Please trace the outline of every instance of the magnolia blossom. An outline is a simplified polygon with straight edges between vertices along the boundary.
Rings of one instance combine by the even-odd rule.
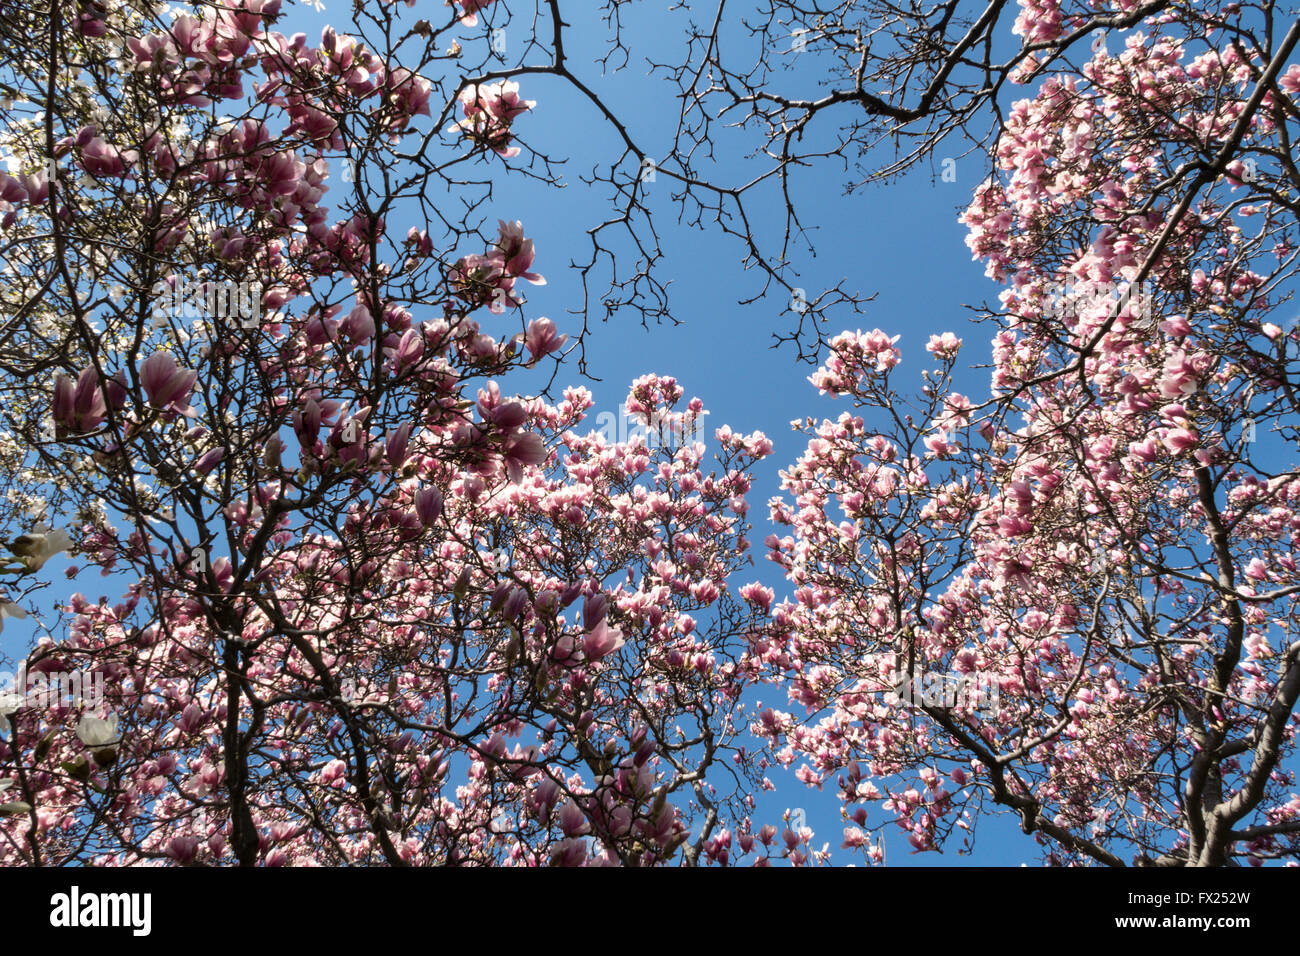
[[[582,811],[571,799],[560,807],[559,821],[565,836],[571,838],[580,836],[589,832],[590,828],[586,815]]]
[[[531,321],[525,334],[521,337],[534,362],[549,354],[560,350],[568,340],[568,334],[558,334],[555,323],[548,318],[543,317]]]
[[[166,849],[167,855],[183,865],[193,862],[203,841],[196,837],[183,835],[174,837],[168,842]]]
[[[592,662],[598,661],[621,648],[626,643],[620,629],[611,627],[603,617],[583,638],[583,649],[588,660]]]
[[[1168,430],[1162,439],[1167,448],[1175,454],[1180,454],[1198,445],[1199,439],[1197,433],[1193,430],[1185,428],[1174,428]]]
[[[91,175],[99,178],[123,176],[129,165],[136,161],[138,154],[133,150],[121,151],[96,135],[82,147],[82,166]]]
[[[478,22],[477,12],[489,6],[494,0],[455,0],[456,4],[461,8],[460,22],[466,26],[476,26]]]
[[[851,390],[862,377],[886,373],[901,362],[901,353],[895,346],[901,335],[889,336],[878,328],[868,333],[844,331],[831,340],[829,356],[825,364],[808,378],[819,390],[833,394],[842,394]]]
[[[924,444],[931,454],[939,458],[946,457],[956,450],[956,445],[946,432],[940,431],[924,437]]]
[[[76,735],[91,751],[95,753],[114,747],[120,740],[118,733],[119,716],[115,713],[111,713],[105,719],[89,714],[83,715],[76,727]]]
[[[416,493],[415,500],[416,511],[422,525],[427,528],[434,523],[442,512],[444,501],[441,491],[435,487],[423,488]]]
[[[140,366],[140,380],[150,404],[155,408],[176,412],[188,416],[194,413],[189,404],[189,397],[197,380],[197,372],[180,367],[169,353],[160,351],[155,353]]]
[[[74,541],[61,529],[41,530],[21,535],[13,540],[8,546],[11,552],[18,556],[29,571],[37,571],[53,556],[71,547]],[[13,616],[26,616],[14,614]]]
[[[962,344],[962,340],[951,332],[945,332],[940,335],[931,335],[926,347],[928,351],[940,358],[949,358],[956,355]]]
[[[546,285],[546,280],[540,274],[530,271],[536,255],[533,240],[524,236],[524,228],[521,221],[517,220],[510,222],[499,220],[499,237],[494,255],[502,264],[503,270],[509,275],[523,279],[535,285]]]
[[[0,733],[8,734],[11,728],[8,717],[17,711],[25,702],[23,695],[8,691],[0,692]]]
[[[548,453],[540,435],[532,432],[522,432],[512,436],[507,440],[503,454],[507,472],[511,481],[517,483],[522,480],[524,466],[539,465],[546,461]]]
[[[464,117],[453,125],[452,129],[461,131],[464,136],[495,151],[505,159],[519,155],[520,149],[509,145],[513,137],[510,129],[515,118],[534,107],[536,102],[522,99],[519,94],[519,84],[502,80],[495,83],[478,85],[470,84],[462,90],[458,97]]]
[[[103,391],[100,387],[98,373],[92,368],[87,368],[79,376],[75,385],[69,377],[61,373],[56,376],[53,407],[53,414],[59,436],[66,434],[84,434],[97,428],[104,420],[107,414],[107,405]]]

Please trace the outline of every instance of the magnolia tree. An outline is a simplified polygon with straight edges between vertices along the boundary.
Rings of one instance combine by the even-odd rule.
[[[909,400],[896,339],[879,330],[838,335],[811,383],[853,405],[836,418],[803,424],[809,444],[771,505],[771,518],[790,532],[768,543],[797,589],[774,613],[777,629],[765,656],[769,677],[788,684],[792,707],[765,711],[757,725],[809,784],[835,786],[850,822],[844,844],[879,859],[879,831],[898,825],[917,851],[969,846],[982,812],[1010,812],[1052,863],[1219,865],[1300,857],[1300,807],[1293,761],[1300,680],[1300,577],[1295,558],[1300,486],[1295,460],[1299,332],[1284,307],[1295,279],[1299,180],[1292,143],[1300,127],[1300,65],[1288,64],[1300,23],[1260,25],[1259,12],[1228,4],[1190,21],[1173,6],[1094,52],[1078,73],[1052,73],[1011,108],[996,143],[996,168],[963,216],[973,253],[1002,284],[988,397],[962,395],[955,380],[964,341],[953,333],[932,336],[921,361],[921,393]],[[1039,6],[1033,37],[1050,41],[1067,31],[1052,3]]]
[[[17,1],[0,21],[4,172],[0,174],[0,375],[5,539],[0,619],[32,617],[39,637],[14,665],[20,692],[0,696],[0,861],[11,864],[611,864],[824,862],[806,826],[764,824],[756,800],[774,760],[844,800],[845,846],[881,860],[883,828],[902,826],[916,851],[942,849],[984,809],[1013,811],[1054,862],[1213,864],[1295,855],[1300,811],[1288,765],[1300,679],[1290,535],[1300,488],[1292,470],[1296,329],[1275,314],[1294,275],[1298,67],[1287,65],[1300,33],[1267,5],[990,3],[967,19],[949,2],[928,10],[854,1],[813,9],[779,0],[756,22],[758,62],[734,66],[723,5],[665,73],[683,109],[670,154],[658,153],[573,70],[559,1],[459,0],[425,20],[412,3],[356,5],[351,28],[285,35],[279,1],[48,4]],[[780,337],[824,360],[812,383],[856,407],[818,425],[772,506],[771,554],[795,587],[789,600],[747,577],[751,468],[772,451],[764,435],[701,430],[706,410],[669,377],[635,380],[624,404],[634,433],[589,419],[590,393],[553,384],[600,309],[672,318],[646,193],[658,178],[688,225],[714,221],[797,319]],[[909,410],[892,332],[824,334],[830,309],[860,307],[856,292],[800,289],[792,263],[803,240],[793,176],[831,157],[880,182],[928,156],[954,131],[989,146],[994,172],[965,215],[973,251],[1004,286],[987,398],[957,392],[961,338],[936,335],[923,390]],[[622,152],[593,170],[616,207],[576,258],[583,323],[567,330],[525,308],[537,253],[521,222],[489,214],[501,175],[554,184],[553,161],[522,138],[546,103],[525,98],[540,77],[559,82],[613,132]],[[47,562],[69,550],[75,579],[100,571],[122,594],[118,603],[52,596]],[[760,167],[726,183],[713,164],[732,136],[748,137]],[[608,0],[606,67],[629,62],[619,2]],[[754,228],[756,202],[774,194],[786,218],[773,246]],[[781,91],[780,56],[830,91]],[[792,704],[750,711],[770,681]],[[1015,84],[1031,84],[1028,99],[1003,107]]]
[[[147,4],[6,7],[5,146],[19,167],[0,175],[4,244],[5,523],[14,530],[0,614],[39,617],[45,634],[18,665],[22,686],[0,699],[0,860],[7,864],[655,863],[728,858],[732,824],[758,859],[799,850],[748,824],[755,770],[743,756],[743,692],[754,671],[739,666],[774,594],[755,584],[733,591],[732,572],[747,561],[746,502],[750,467],[772,450],[764,436],[716,432],[716,467],[699,441],[613,440],[583,424],[592,396],[575,388],[551,400],[502,392],[509,374],[560,355],[569,341],[549,319],[525,315],[519,284],[543,282],[520,222],[483,238],[472,222],[533,103],[508,81],[459,79],[439,49],[487,3],[462,1],[438,24],[398,25],[390,9],[361,11],[355,37],[326,28],[318,44],[276,31],[280,0],[242,0],[168,17]],[[648,375],[633,383],[625,407],[644,424],[694,439],[705,410],[672,379]],[[47,559],[65,549],[124,588],[118,603],[72,595],[56,621],[41,599]],[[440,187],[465,201],[455,219],[433,201]],[[64,695],[75,672],[95,694]],[[70,533],[38,525],[71,518]]]

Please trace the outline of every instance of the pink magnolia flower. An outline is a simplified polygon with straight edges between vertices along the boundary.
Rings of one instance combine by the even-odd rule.
[[[487,416],[497,427],[507,431],[517,429],[524,424],[527,419],[527,411],[520,402],[509,402],[497,406],[491,409]]]
[[[403,423],[389,435],[385,445],[385,457],[391,467],[398,470],[405,464],[407,457],[407,451],[411,427],[410,423]]]
[[[867,842],[866,834],[859,827],[847,827],[843,829],[844,841],[840,846],[845,849],[855,849],[864,846]]]
[[[420,258],[425,258],[432,254],[433,242],[426,230],[419,230],[416,226],[411,226],[404,244],[411,247],[411,254]]]
[[[44,172],[22,175],[19,181],[26,192],[26,201],[30,203],[42,203],[48,199],[49,191],[49,182]]]
[[[194,412],[189,403],[189,397],[197,380],[197,372],[181,368],[169,353],[160,351],[155,353],[140,366],[141,382],[150,404],[155,408],[192,417]]]
[[[587,857],[587,845],[582,839],[567,839],[556,843],[551,847],[551,861],[553,865],[565,867],[578,867],[583,865]]]
[[[1164,374],[1160,386],[1161,394],[1167,398],[1179,399],[1196,392],[1199,386],[1199,367],[1205,362],[1201,356],[1190,358],[1184,350],[1178,349],[1170,353],[1164,365]]]
[[[874,356],[876,364],[876,371],[883,372],[897,365],[900,360],[900,352],[895,346],[901,335],[888,336],[878,328],[865,336],[859,335],[859,343],[869,355]]]
[[[1159,447],[1157,442],[1153,437],[1148,437],[1142,441],[1130,443],[1129,448],[1129,453],[1135,458],[1142,462],[1149,463],[1155,460],[1158,456]]]
[[[499,235],[495,257],[503,261],[503,268],[505,272],[515,277],[524,279],[535,285],[545,285],[546,281],[541,275],[530,271],[535,257],[534,241],[524,237],[522,223],[517,220],[509,224],[504,220],[499,220]]]
[[[458,129],[468,138],[495,151],[504,158],[511,158],[520,152],[520,148],[510,146],[512,135],[510,129],[514,119],[535,106],[535,101],[522,100],[519,95],[519,85],[513,82],[499,81],[495,84],[469,85],[458,95],[464,117],[453,125],[452,129]]]
[[[356,304],[338,325],[338,329],[352,342],[356,345],[370,341],[374,336],[374,318],[363,304]]]
[[[931,335],[925,349],[940,358],[947,358],[956,355],[963,342],[953,332],[945,332],[940,335]]]
[[[809,381],[821,391],[836,394],[847,393],[856,387],[864,374],[883,373],[899,364],[902,355],[895,346],[900,336],[889,337],[882,330],[876,329],[868,333],[844,331],[830,341],[830,353],[825,364],[809,377]]]
[[[119,177],[125,174],[128,163],[133,163],[138,155],[133,151],[121,151],[96,135],[82,149],[81,164],[87,173],[98,178],[107,177]]]
[[[314,399],[308,399],[299,410],[294,411],[292,417],[293,426],[295,433],[305,448],[315,445],[323,419],[322,409]]]
[[[1294,95],[1300,92],[1300,64],[1292,64],[1278,79],[1278,84],[1280,88],[1289,94]]]
[[[1026,44],[1030,44],[1053,40],[1062,34],[1062,16],[1059,3],[1054,0],[1018,0],[1022,9],[1012,28],[1014,34],[1023,36]]]
[[[584,598],[582,612],[582,619],[587,629],[593,629],[604,620],[608,609],[608,599],[603,592],[597,592]]]
[[[535,106],[537,102],[523,100],[519,94],[519,83],[511,81],[500,81],[480,88],[483,100],[491,114],[498,119],[508,123]]]
[[[422,524],[426,527],[431,526],[441,514],[444,502],[442,492],[435,487],[423,488],[415,494],[415,505],[417,514]]]
[[[219,446],[212,449],[199,458],[194,465],[195,472],[201,476],[205,476],[224,458],[226,450],[225,446]]]
[[[765,615],[770,609],[776,593],[773,590],[764,586],[758,582],[752,582],[742,586],[739,590],[741,597],[747,601],[756,605]]]
[[[98,377],[93,368],[87,368],[79,376],[75,386],[69,377],[61,373],[56,376],[53,409],[57,437],[67,434],[84,434],[97,428],[107,417],[107,407],[104,395],[98,383]]]
[[[1014,537],[1028,533],[1032,527],[1031,523],[1027,518],[1017,515],[1004,515],[997,520],[998,528],[1005,537]]]
[[[187,733],[194,733],[202,726],[206,715],[204,710],[196,701],[191,701],[183,710],[178,722],[181,729]]]
[[[589,833],[589,824],[585,814],[573,801],[569,800],[560,807],[559,820],[560,826],[566,837],[576,837]]]
[[[557,663],[567,666],[574,666],[580,663],[577,640],[573,636],[565,634],[558,637],[550,656]]]
[[[415,328],[408,328],[399,339],[394,335],[389,338],[396,341],[395,346],[386,347],[384,351],[389,357],[395,371],[400,371],[419,362],[424,353],[424,340],[422,332]]]
[[[322,111],[305,105],[298,104],[290,107],[289,112],[291,130],[302,134],[314,144],[324,147],[343,145],[335,142],[338,122]]]
[[[192,836],[175,836],[169,841],[166,848],[167,855],[182,865],[190,863],[194,860],[201,842],[199,838]]]
[[[517,620],[528,606],[528,594],[523,588],[513,588],[500,609],[502,617],[507,620]]]
[[[924,439],[924,444],[931,454],[938,458],[944,458],[955,449],[955,445],[950,442],[948,434],[941,431],[930,435]]]
[[[79,33],[87,37],[95,38],[104,36],[107,31],[106,21],[89,12],[81,12],[78,17],[76,27]]]
[[[387,98],[398,114],[391,124],[392,131],[400,131],[413,116],[418,115],[430,116],[429,103],[433,85],[427,80],[404,67],[398,67],[389,71],[385,79],[385,87],[388,91]]]
[[[621,648],[625,642],[620,629],[610,627],[607,621],[603,619],[583,637],[583,646],[587,659],[592,662],[598,661]]]
[[[1167,448],[1175,454],[1180,454],[1196,446],[1199,442],[1199,438],[1195,431],[1187,428],[1175,428],[1169,430],[1162,439]]]
[[[0,201],[16,204],[29,200],[28,191],[19,179],[9,176],[6,172],[0,171]]]
[[[525,432],[513,435],[507,440],[504,449],[504,459],[510,482],[518,483],[522,478],[524,465],[539,465],[546,461],[548,454],[540,435],[533,432]]]
[[[478,22],[477,12],[491,5],[494,0],[456,0],[457,5],[461,8],[462,13],[460,17],[460,24],[467,26],[476,26]]]

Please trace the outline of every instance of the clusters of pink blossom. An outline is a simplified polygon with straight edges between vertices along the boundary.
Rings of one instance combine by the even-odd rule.
[[[73,597],[68,652],[92,656],[105,674],[120,729],[108,760],[84,761],[85,744],[58,722],[20,713],[4,753],[23,752],[41,735],[68,772],[31,778],[37,840],[54,851],[55,835],[82,829],[88,804],[112,818],[128,847],[95,857],[97,865],[165,859],[184,864],[226,862],[238,852],[230,821],[214,799],[228,782],[221,729],[228,716],[219,670],[203,651],[217,639],[204,595],[211,587],[234,603],[247,656],[246,675],[276,701],[263,713],[264,745],[277,750],[280,769],[251,789],[254,858],[266,866],[364,862],[601,865],[669,860],[691,833],[683,804],[666,798],[693,779],[691,768],[744,729],[731,722],[745,679],[736,661],[772,592],[748,584],[749,620],[725,624],[726,581],[747,553],[741,518],[749,467],[771,448],[761,436],[740,436],[720,452],[724,470],[704,475],[699,454],[659,455],[639,443],[613,445],[579,427],[592,399],[584,390],[569,390],[560,404],[505,399],[491,383],[477,393],[478,424],[452,418],[437,426],[406,424],[370,438],[367,410],[350,413],[336,401],[309,399],[292,415],[300,462],[323,451],[318,429],[328,427],[335,452],[360,444],[356,467],[392,477],[345,509],[337,535],[303,534],[282,504],[293,471],[287,447],[266,456],[262,482],[225,510],[237,550],[185,568],[200,584],[163,596],[163,620],[137,627],[141,592],[112,607]],[[566,447],[558,468],[542,469],[546,454],[526,457],[509,476],[455,464],[445,450],[460,445],[467,429],[516,437],[524,427]],[[151,401],[168,408],[183,400],[188,374],[155,355],[142,372]],[[93,559],[107,567],[158,548],[160,542],[119,540],[113,530],[99,527]],[[775,827],[752,834],[746,818],[739,838],[744,852],[806,860],[797,836],[784,851],[772,845]],[[646,410],[668,412],[682,392],[673,380],[648,378],[635,385],[629,401],[662,403]],[[245,557],[269,531],[270,545],[252,575],[274,600],[264,604],[242,590]],[[506,520],[512,529],[505,566],[482,555]],[[725,828],[712,834],[702,849],[709,860],[727,863],[731,836]],[[294,812],[287,787],[311,793],[312,814]],[[696,722],[708,719],[712,738],[707,756],[697,752]],[[121,799],[98,806],[109,774]],[[362,736],[366,750],[338,733],[345,722]],[[172,822],[162,831],[149,823],[162,813]],[[515,808],[506,827],[498,816],[505,805]]]
[[[825,364],[809,377],[809,381],[821,392],[836,395],[852,392],[863,376],[875,376],[889,371],[901,361],[901,353],[894,346],[900,336],[890,336],[878,329],[868,333],[845,331],[833,338],[829,344],[830,356]]]
[[[512,81],[501,80],[493,83],[467,85],[458,96],[463,117],[452,126],[452,130],[457,131],[477,145],[495,152],[503,158],[512,158],[520,153],[520,147],[510,145],[514,138],[512,126],[516,118],[536,106],[536,101],[522,99],[519,94],[519,84]]]
[[[1211,813],[1268,822],[1298,819],[1294,773],[1254,752],[1266,734],[1291,754],[1298,720],[1269,706],[1283,697],[1290,662],[1269,641],[1296,627],[1300,579],[1289,542],[1300,531],[1294,471],[1271,475],[1252,464],[1250,442],[1278,417],[1264,398],[1288,379],[1284,350],[1296,337],[1261,317],[1274,304],[1259,293],[1296,240],[1272,215],[1259,239],[1244,236],[1241,217],[1262,214],[1268,195],[1237,212],[1226,194],[1253,186],[1236,164],[1175,224],[1148,198],[1188,152],[1223,138],[1239,116],[1257,68],[1234,49],[1200,52],[1171,37],[1132,33],[1119,53],[1094,55],[1085,78],[1048,77],[1033,97],[1014,104],[997,145],[998,176],[980,186],[964,216],[970,249],[1003,284],[1004,327],[993,335],[992,401],[978,407],[953,389],[948,372],[928,376],[917,420],[897,414],[900,399],[879,376],[900,361],[884,332],[840,334],[811,383],[879,414],[880,432],[849,412],[810,427],[806,453],[781,476],[786,497],[772,500],[771,519],[791,532],[767,538],[772,559],[786,570],[795,594],[772,609],[776,634],[755,649],[754,665],[787,691],[792,708],[764,710],[752,727],[809,786],[835,785],[849,817],[843,846],[878,860],[882,831],[898,828],[917,852],[940,849],[968,834],[989,800],[1013,811],[1038,837],[1050,862],[1126,862],[1157,857],[1218,861],[1228,852]],[[994,699],[899,704],[900,680],[977,677]],[[1055,37],[1062,28],[1057,4],[1024,3],[1016,30],[1030,43]],[[1255,865],[1294,845],[1286,827],[1269,824],[1230,851]],[[1154,322],[1123,298],[1164,231],[1163,253],[1147,271],[1156,299]],[[1271,100],[1253,122],[1246,143],[1269,148],[1288,109]],[[1186,809],[1187,770],[1175,753],[1216,778],[1215,788]],[[1115,289],[1062,311],[1054,299],[1070,282]],[[949,369],[961,341],[949,333],[932,337],[926,348]],[[1090,222],[1086,242],[1054,224]]]
[[[535,285],[545,285],[545,278],[531,270],[535,257],[533,240],[524,237],[522,222],[499,220],[499,239],[487,253],[468,255],[457,261],[449,271],[449,281],[457,297],[470,308],[487,307],[491,313],[500,314],[509,306],[519,305],[521,300],[515,292],[515,284],[521,279]],[[553,336],[548,338],[540,328],[533,338],[535,343],[560,341]]]

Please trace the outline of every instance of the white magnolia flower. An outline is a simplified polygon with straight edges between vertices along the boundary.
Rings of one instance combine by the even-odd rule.
[[[114,746],[119,742],[118,731],[119,719],[117,713],[112,713],[106,719],[87,714],[82,717],[76,728],[76,733],[79,739],[93,751]]]
[[[74,542],[62,529],[56,530],[39,530],[21,535],[13,540],[8,546],[10,551],[19,557],[30,570],[37,571],[54,555],[70,548]]]
[[[30,615],[21,607],[13,603],[0,599],[0,632],[2,632],[5,618],[12,617],[18,619],[25,619]]]
[[[7,735],[11,729],[7,718],[24,704],[24,696],[12,692],[0,693],[0,733]]]

